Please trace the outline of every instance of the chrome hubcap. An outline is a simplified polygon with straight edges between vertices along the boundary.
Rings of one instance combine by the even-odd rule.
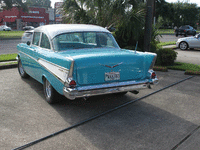
[[[22,65],[20,60],[19,64],[19,68],[20,74],[24,75],[22,74],[24,74],[24,70]]]
[[[45,85],[46,84],[45,88],[47,97],[50,97],[51,95],[51,85],[47,79],[46,81]]]
[[[187,44],[184,42],[180,44],[180,49],[186,49],[187,48]]]

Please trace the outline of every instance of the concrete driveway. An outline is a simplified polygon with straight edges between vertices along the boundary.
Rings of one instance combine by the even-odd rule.
[[[111,149],[121,150],[146,149],[150,150],[189,149],[197,150],[200,146],[199,142],[200,138],[200,108],[199,98],[200,96],[200,77],[194,77],[185,81],[131,104],[106,114],[100,117],[67,131],[40,142],[27,148],[27,149],[40,150],[71,149],[75,150],[84,149],[100,150]],[[68,101],[64,98],[60,96],[60,102],[54,105],[50,105],[46,103],[44,98],[41,84],[31,78],[25,80],[20,78],[16,69],[12,69],[0,70],[0,84],[2,85],[0,88],[0,128],[1,132],[0,143],[0,149],[5,150],[14,149],[30,142],[34,141],[71,126],[108,110],[112,109],[125,103],[130,102],[169,85],[188,77],[181,71],[174,71],[170,70],[166,73],[162,72],[157,72],[160,82],[156,87],[149,90],[143,90],[137,95],[129,93],[124,96],[114,95],[110,95],[93,97],[86,101],[81,99],[73,101]]]

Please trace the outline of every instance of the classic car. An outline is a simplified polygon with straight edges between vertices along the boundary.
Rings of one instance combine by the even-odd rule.
[[[21,77],[26,78],[30,76],[43,84],[44,94],[47,102],[52,103],[56,102],[58,94],[64,95],[67,99],[73,100],[77,98],[86,98],[91,96],[114,93],[124,94],[129,91],[134,93],[138,93],[138,90],[149,88],[154,84],[158,83],[158,79],[155,72],[154,73],[153,68],[157,55],[153,53],[134,51],[120,48],[111,33],[107,29],[95,25],[73,24],[59,24],[55,25],[46,25],[34,29],[33,37],[31,42],[17,44],[18,54],[18,70]]]
[[[200,34],[198,34],[196,35],[191,37],[179,38],[176,43],[176,47],[181,49],[182,50],[187,50],[188,48],[192,49],[196,48],[200,48]]]

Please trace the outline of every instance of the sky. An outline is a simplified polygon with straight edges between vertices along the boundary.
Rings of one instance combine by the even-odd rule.
[[[196,3],[199,8],[200,6],[200,0],[179,0],[181,2]],[[166,0],[165,1],[170,3],[172,2],[175,3],[173,2],[178,2],[178,0]]]
[[[54,8],[55,1],[56,2],[62,2],[64,0],[51,0],[51,7]]]

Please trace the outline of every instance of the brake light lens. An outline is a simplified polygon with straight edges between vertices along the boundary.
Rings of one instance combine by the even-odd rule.
[[[76,82],[73,80],[71,80],[69,84],[71,88],[72,87],[75,87],[76,86]]]

